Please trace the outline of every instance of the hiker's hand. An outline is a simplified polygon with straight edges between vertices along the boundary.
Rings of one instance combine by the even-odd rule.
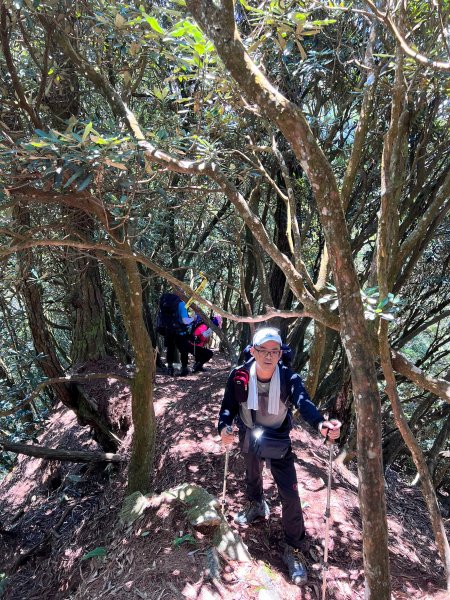
[[[233,444],[235,440],[235,436],[231,427],[227,426],[222,429],[220,434],[223,447],[228,450]]]
[[[320,431],[321,435],[330,440],[333,441],[339,438],[340,434],[341,422],[336,419],[330,419],[332,420],[323,421],[320,426]]]

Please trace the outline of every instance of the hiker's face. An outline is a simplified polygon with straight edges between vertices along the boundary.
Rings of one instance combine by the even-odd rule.
[[[279,344],[273,341],[268,341],[260,346],[256,346],[250,349],[251,354],[254,356],[257,367],[266,372],[273,371],[281,355],[281,349]]]

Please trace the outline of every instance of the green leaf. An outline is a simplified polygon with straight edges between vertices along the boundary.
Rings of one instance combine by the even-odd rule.
[[[34,147],[40,148],[49,146],[50,144],[46,142],[37,142],[31,141],[30,144]]]
[[[143,15],[145,19],[152,29],[158,33],[163,34],[166,32],[161,28],[159,24],[155,18],[148,15],[144,12]]]
[[[334,19],[325,19],[323,20],[314,20],[311,22],[313,25],[321,27],[321,26],[325,26],[327,25],[336,23],[336,20]]]
[[[81,560],[85,560],[90,558],[106,556],[107,552],[105,548],[103,547],[96,547],[95,549],[82,556]]]
[[[389,299],[390,298],[386,297],[378,303],[377,308],[377,309],[381,309],[389,303]]]
[[[82,138],[82,142],[84,142],[85,141],[92,130],[93,128],[92,122],[89,122],[86,126],[83,133]]]
[[[79,192],[82,191],[89,185],[93,178],[93,174],[91,173],[78,187],[77,189]]]
[[[195,43],[194,46],[194,50],[200,55],[198,56],[203,56],[205,52],[205,44],[201,43]]]
[[[84,169],[83,168],[79,168],[79,169],[72,174],[72,175],[63,186],[63,190],[64,189],[70,186],[78,177],[84,173]]]
[[[185,534],[185,535],[181,537],[177,537],[173,540],[172,544],[176,547],[180,546],[183,543],[189,543],[194,545],[198,544],[197,543],[194,537],[190,534]]]
[[[176,38],[181,37],[185,34],[187,30],[185,26],[182,24],[177,24],[173,30],[167,34],[171,37],[175,37]]]
[[[100,136],[92,135],[91,133],[90,138],[94,143],[95,143],[99,145],[108,145],[108,141],[107,141],[103,138]]]
[[[40,137],[45,139],[49,139],[53,140],[54,139],[54,135],[53,138],[49,133],[44,131],[40,129],[35,129],[34,132]]]

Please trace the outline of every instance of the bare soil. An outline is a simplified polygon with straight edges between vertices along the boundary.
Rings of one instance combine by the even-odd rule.
[[[95,600],[99,599],[202,600],[231,599],[256,600],[321,599],[324,516],[326,500],[328,452],[317,435],[303,424],[292,433],[300,493],[308,531],[309,549],[306,555],[311,583],[301,590],[290,583],[282,559],[283,541],[277,492],[269,472],[265,476],[266,497],[271,507],[271,519],[246,528],[237,528],[231,519],[245,501],[242,457],[237,449],[231,451],[226,493],[226,518],[248,547],[253,562],[241,563],[220,556],[220,573],[216,570],[208,536],[192,530],[181,505],[175,503],[147,509],[134,525],[126,527],[120,523],[119,514],[126,491],[126,467],[90,466],[19,457],[15,468],[0,484],[1,529],[0,544],[0,572],[7,576],[0,583],[4,600]],[[224,473],[224,457],[216,430],[216,419],[230,365],[217,353],[208,371],[183,378],[157,373],[154,404],[158,422],[158,437],[152,486],[154,495],[183,482],[196,483],[221,499]],[[427,513],[419,489],[408,486],[399,473],[390,470],[386,477],[389,535],[393,596],[396,600],[448,598],[444,588],[444,573],[438,558]],[[327,598],[337,600],[364,598],[360,514],[358,504],[356,470],[334,465],[331,507],[331,538],[327,579]],[[42,445],[72,449],[99,450],[88,429],[79,427],[72,413],[61,407],[54,412],[39,440]],[[112,420],[122,425],[130,418],[129,388],[113,380],[89,384],[89,395],[105,404]],[[111,363],[85,366],[84,372],[112,371]],[[128,457],[132,433],[130,429],[124,438],[120,453]],[[100,555],[89,558],[85,555],[93,550]]]

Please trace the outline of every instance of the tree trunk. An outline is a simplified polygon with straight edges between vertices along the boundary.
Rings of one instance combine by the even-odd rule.
[[[363,549],[366,584],[366,600],[388,600],[390,596],[390,585],[386,512],[381,450],[381,409],[374,362],[370,339],[366,326],[360,292],[360,288],[350,246],[350,239],[336,181],[330,165],[320,148],[309,127],[305,117],[299,108],[279,93],[252,61],[241,41],[235,23],[233,2],[229,0],[213,3],[206,0],[188,0],[187,5],[192,14],[209,35],[225,65],[239,85],[250,103],[257,105],[263,115],[277,126],[291,146],[313,189],[327,245],[338,295],[341,323],[341,334],[351,372],[357,413],[359,495],[363,525]],[[301,299],[305,298],[304,289],[300,282],[293,284],[293,290]],[[256,228],[255,219],[247,217],[247,226]]]
[[[389,465],[393,463],[404,445],[403,438],[397,428],[384,442],[383,445],[383,459],[384,469],[386,469]],[[414,431],[422,418],[423,418],[436,400],[432,395],[423,400],[420,404],[414,411],[408,423],[409,428]]]
[[[92,257],[81,255],[78,251],[68,248],[67,253],[67,266],[71,292],[69,298],[69,302],[72,314],[73,332],[71,351],[71,357],[73,364],[103,358],[107,355],[105,309],[98,264],[97,260]],[[94,224],[90,216],[80,210],[66,208],[67,217],[70,224],[67,228],[67,232],[86,239],[91,238]]]
[[[134,429],[132,447],[128,473],[128,494],[138,491],[145,493],[150,490],[150,478],[153,468],[154,452],[156,433],[156,420],[153,402],[153,383],[155,371],[155,356],[145,324],[143,316],[142,291],[141,281],[137,264],[133,257],[114,260],[103,260],[110,275],[118,299],[129,340],[134,352],[135,372],[132,388],[132,417]]]
[[[387,322],[383,320],[380,324],[380,356],[386,381],[386,392],[390,399],[396,424],[410,452],[420,477],[422,492],[429,513],[438,551],[444,566],[447,583],[447,589],[450,590],[450,549],[432,480],[422,450],[409,427],[398,396],[394,372],[391,363],[389,345],[387,335]]]
[[[292,257],[286,232],[287,218],[286,205],[278,201],[275,214],[275,224],[274,241],[277,247],[285,254],[290,257]],[[272,305],[277,308],[283,308],[281,305],[286,278],[282,270],[275,263],[274,265],[269,280],[269,287],[272,300]]]
[[[313,398],[316,392],[319,379],[319,375],[320,367],[325,346],[326,328],[325,326],[317,321],[314,321],[314,335],[310,350],[310,355],[307,378],[305,382],[305,386],[311,398]]]
[[[432,479],[434,478],[434,474],[439,457],[440,452],[444,449],[449,439],[450,433],[450,407],[446,407],[447,417],[444,422],[437,436],[436,437],[432,447],[428,454],[427,459],[427,465]]]
[[[64,371],[57,356],[52,336],[49,330],[45,319],[42,301],[42,291],[40,285],[32,271],[34,264],[32,250],[24,250],[17,253],[17,259],[20,272],[20,277],[18,288],[24,300],[26,311],[35,349],[38,354],[42,355],[39,361],[39,366],[47,378],[52,379],[64,376]],[[95,433],[95,438],[106,451],[115,451],[117,447],[117,439],[111,434],[108,425],[87,399],[83,395],[79,388],[74,384],[55,383],[53,387],[58,397],[64,405],[74,411],[81,425],[90,425]],[[29,217],[27,209],[17,205],[14,210],[17,223],[26,231]]]

